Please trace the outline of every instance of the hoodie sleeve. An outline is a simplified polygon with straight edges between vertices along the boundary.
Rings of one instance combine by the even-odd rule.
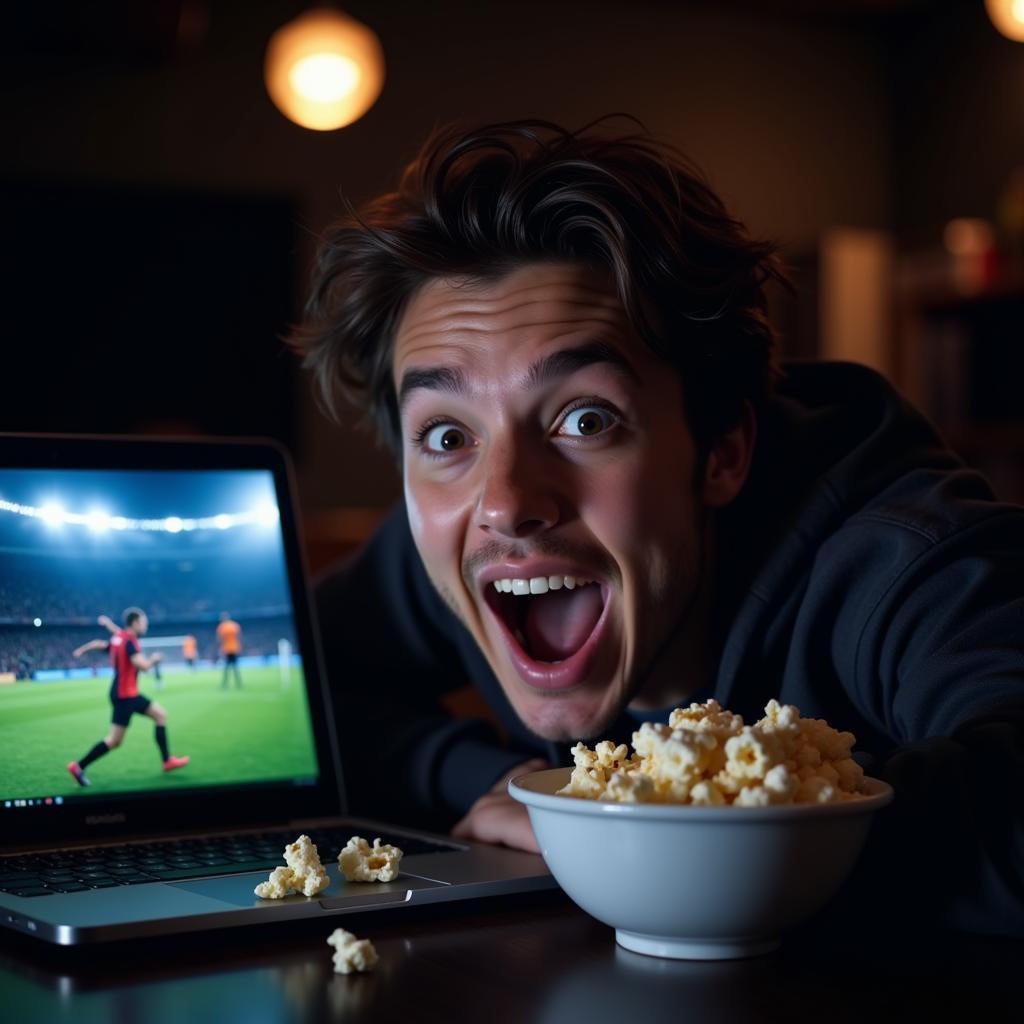
[[[856,648],[855,677],[858,703],[897,744],[872,772],[893,784],[897,801],[879,818],[862,873],[878,881],[896,902],[949,925],[986,933],[1024,936],[1024,511],[1005,507],[949,532],[933,533],[916,523],[921,539],[916,555],[897,565],[870,612]]]
[[[452,718],[440,698],[470,681],[454,635],[461,627],[432,588],[412,541],[403,507],[398,507],[352,561],[320,579],[315,588],[317,614],[335,718],[350,813],[439,829],[447,828],[507,771],[531,755],[506,748],[491,724],[482,721]]]

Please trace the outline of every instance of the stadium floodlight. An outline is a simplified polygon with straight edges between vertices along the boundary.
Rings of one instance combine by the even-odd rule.
[[[102,510],[92,510],[86,516],[86,525],[94,532],[104,532],[110,528],[111,522],[111,518],[108,513]]]
[[[33,625],[38,628],[42,626],[42,622],[41,618],[37,617],[33,619]]]
[[[277,506],[269,502],[264,502],[256,508],[255,515],[256,521],[261,525],[265,527],[270,527],[274,526],[278,523],[280,515]]]
[[[173,516],[157,519],[136,519],[120,515],[112,516],[104,510],[93,510],[87,513],[67,511],[58,502],[50,502],[42,506],[24,505],[0,498],[0,512],[7,512],[41,520],[50,527],[60,527],[66,525],[85,526],[98,533],[108,530],[177,533],[201,530],[224,530],[253,525],[273,528],[278,522],[281,516],[276,505],[268,500],[245,512],[217,514],[198,518]]]
[[[38,510],[38,515],[48,526],[55,527],[61,526],[66,522],[67,514],[61,505],[54,503],[48,503]]]

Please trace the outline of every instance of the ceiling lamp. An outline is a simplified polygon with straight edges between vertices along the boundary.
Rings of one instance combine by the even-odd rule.
[[[990,19],[999,32],[1011,40],[1024,42],[1024,0],[986,0],[986,6]]]
[[[378,37],[370,28],[337,10],[315,7],[278,29],[268,43],[264,65],[265,82],[270,97],[285,116],[302,127],[323,131],[335,130],[355,121],[371,107],[382,89],[384,78],[384,56]]]

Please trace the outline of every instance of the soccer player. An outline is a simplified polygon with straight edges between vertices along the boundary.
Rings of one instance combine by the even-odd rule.
[[[120,745],[133,714],[144,714],[156,721],[155,738],[162,757],[164,771],[171,771],[189,764],[189,757],[174,757],[169,752],[166,729],[167,713],[163,707],[139,693],[137,676],[139,671],[151,671],[163,657],[158,653],[146,657],[140,649],[140,639],[148,630],[148,618],[141,609],[132,607],[124,610],[124,629],[116,629],[109,640],[92,640],[75,649],[72,656],[79,658],[90,650],[109,650],[114,673],[110,693],[112,708],[111,726],[106,737],[100,741],[80,760],[70,762],[67,768],[78,784],[83,787],[92,785],[84,772],[88,766]]]
[[[197,642],[195,636],[188,635],[184,638],[182,650],[184,659],[192,672],[196,672],[197,646]]]
[[[237,688],[241,688],[242,681],[238,664],[238,659],[241,652],[241,626],[229,616],[227,612],[222,612],[216,632],[220,647],[220,652],[224,659],[224,671],[221,688],[228,689],[228,672],[233,672]]]
[[[101,614],[96,621],[103,626],[114,636],[120,632],[119,628],[113,620],[105,614]],[[161,656],[154,661],[152,669],[157,690],[163,690],[163,679],[160,664]],[[106,649],[106,644],[104,644],[102,649]]]

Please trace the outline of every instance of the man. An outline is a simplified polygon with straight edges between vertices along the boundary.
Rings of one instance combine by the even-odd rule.
[[[162,655],[158,655],[152,663],[152,670],[157,690],[163,690],[163,678],[160,663],[162,659]],[[113,636],[117,636],[120,630],[116,623],[107,615],[101,614],[97,620],[98,624],[104,627]],[[107,645],[100,641],[101,649],[107,650]],[[89,645],[84,645],[87,649]]]
[[[139,693],[137,676],[139,671],[150,671],[158,665],[162,657],[158,652],[148,656],[142,653],[138,640],[148,632],[148,618],[141,609],[132,607],[125,610],[123,615],[124,629],[119,629],[106,615],[99,618],[100,624],[113,631],[109,640],[92,640],[75,649],[73,655],[77,660],[90,650],[105,650],[109,652],[114,672],[110,693],[112,708],[111,726],[106,737],[94,745],[84,757],[68,764],[67,769],[81,787],[92,785],[84,771],[91,764],[122,744],[124,736],[133,714],[144,714],[155,721],[155,737],[165,773],[188,765],[190,758],[170,755],[166,731],[167,713],[162,706]]]
[[[578,739],[628,741],[638,722],[710,696],[753,722],[773,696],[856,736],[869,773],[890,780],[898,793],[864,860],[868,889],[949,921],[997,932],[1024,933],[1024,804],[1015,797],[1024,782],[1024,510],[999,504],[880,376],[853,364],[774,366],[763,285],[782,278],[772,245],[752,240],[687,161],[643,136],[568,133],[550,124],[515,123],[468,132],[445,128],[430,139],[397,188],[334,226],[321,249],[305,322],[292,339],[317,377],[330,408],[338,392],[364,402],[401,460],[405,501],[352,563],[319,585],[318,602],[330,677],[347,690],[338,726],[358,812],[455,825],[455,835],[537,849],[524,810],[504,793],[508,775],[547,763],[570,764],[569,746]],[[443,697],[469,680],[481,691],[503,731],[447,715]]]
[[[227,690],[229,672],[233,673],[237,689],[242,687],[242,681],[238,661],[241,650],[241,626],[233,620],[227,612],[222,612],[216,632],[220,648],[220,653],[224,660],[224,670],[221,687]]]
[[[182,648],[183,657],[191,672],[197,672],[197,667],[196,663],[197,657],[197,639],[192,635],[186,635],[183,641]]]

